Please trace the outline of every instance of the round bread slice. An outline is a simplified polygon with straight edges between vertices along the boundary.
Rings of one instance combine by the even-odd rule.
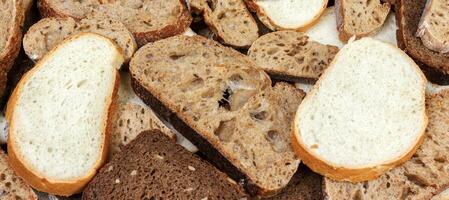
[[[425,107],[425,95],[426,79],[416,64],[404,52],[390,44],[367,38],[363,39],[350,43],[340,50],[331,64],[308,94],[298,109],[295,117],[292,138],[292,143],[299,157],[314,171],[332,179],[356,182],[374,179],[387,171],[409,159],[422,142],[424,132],[428,122]]]
[[[109,136],[114,108],[113,104],[119,84],[119,76],[118,71],[124,60],[120,50],[111,40],[96,34],[84,33],[72,37],[62,42],[37,63],[35,67],[25,74],[15,89],[8,103],[6,117],[9,124],[8,137],[8,154],[10,163],[15,172],[34,188],[38,190],[53,194],[67,196],[80,192],[95,174],[105,161],[109,144]]]
[[[319,18],[327,6],[329,0],[317,0],[313,1],[305,0],[279,0],[275,1],[271,0],[246,0],[247,5],[251,10],[256,12],[259,18],[263,24],[272,30],[305,30],[314,24]]]

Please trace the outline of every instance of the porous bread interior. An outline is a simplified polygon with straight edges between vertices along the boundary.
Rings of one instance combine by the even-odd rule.
[[[343,8],[340,12],[343,12],[343,17],[344,31],[351,35],[361,35],[373,33],[382,26],[388,14],[389,10],[389,5],[380,2],[380,0],[340,0]]]
[[[420,23],[420,29],[422,25],[424,29],[422,34],[427,34],[427,38],[421,36],[424,45],[428,48],[432,50],[441,52],[445,53],[449,52],[449,25],[447,21],[449,20],[449,1],[445,0],[427,0],[426,8],[422,16]],[[417,35],[421,35],[419,29]],[[437,40],[440,45],[431,43],[436,43]],[[429,41],[423,41],[427,39]],[[434,39],[430,39],[430,37]]]
[[[8,0],[4,1],[0,1],[0,10],[3,12],[0,12],[0,16],[2,20],[0,24],[0,53],[5,48],[7,43],[10,38],[11,34],[15,34],[11,32],[12,30],[13,25],[14,21],[13,15],[17,12],[15,8],[14,9],[16,0]]]
[[[118,50],[108,39],[92,34],[86,34],[63,44],[37,64],[38,69],[34,70],[22,84],[22,88],[17,94],[17,98],[13,110],[12,122],[13,126],[11,135],[15,153],[24,165],[34,172],[51,180],[69,181],[87,175],[97,163],[101,156],[104,147],[106,119],[118,69],[123,61]]]
[[[48,4],[48,8],[49,7],[59,13],[63,14],[63,16],[68,16],[79,19],[83,18],[100,4],[99,0],[85,0],[81,1],[71,0],[67,1],[61,0],[38,0],[41,1],[45,1],[45,4]]]
[[[399,158],[409,152],[423,134],[426,118],[424,103],[425,78],[410,58],[391,45],[369,38],[365,38],[345,46],[339,53],[313,90],[300,106],[296,116],[296,127],[302,143],[311,152],[322,160],[335,166],[343,166],[353,168],[377,165]]]

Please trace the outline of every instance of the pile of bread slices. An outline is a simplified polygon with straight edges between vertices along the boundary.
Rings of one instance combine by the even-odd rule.
[[[449,88],[444,85],[449,83],[449,0],[439,0],[156,0],[2,0],[0,5],[0,96],[2,101],[1,134],[0,140],[4,148],[0,149],[0,199],[208,199],[393,200],[399,199],[422,200],[449,200]]]

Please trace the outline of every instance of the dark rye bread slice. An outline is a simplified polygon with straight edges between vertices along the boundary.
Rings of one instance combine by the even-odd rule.
[[[326,178],[324,182],[324,191],[329,200],[340,199],[362,199],[366,200],[385,199],[396,199],[419,200],[431,199],[431,197],[438,194],[449,186],[449,137],[448,133],[449,127],[449,90],[445,89],[433,94],[427,94],[426,105],[429,119],[429,123],[425,135],[424,142],[412,158],[401,166],[390,171],[375,180],[365,182],[357,183],[337,182]]]
[[[100,171],[84,190],[82,200],[118,199],[217,199],[241,199],[246,198],[246,195],[238,184],[214,167],[197,156],[189,152],[158,130],[141,132],[132,142],[124,147],[122,152],[113,157],[109,163],[102,167]]]
[[[398,29],[397,34],[398,46],[402,49],[414,59],[438,71],[443,74],[449,74],[449,53],[438,53],[431,50],[425,47],[420,38],[416,36],[420,19],[426,4],[426,0],[396,0],[396,4]]]
[[[40,14],[43,18],[50,17],[70,17],[79,20],[83,18],[95,9],[100,5],[100,0],[81,0],[83,1],[77,0],[38,0],[38,6]]]
[[[270,79],[263,71],[253,67],[255,65],[250,59],[234,50],[222,46],[215,42],[199,36],[188,37],[184,36],[176,36],[144,46],[137,52],[130,63],[130,72],[132,76],[132,85],[136,93],[140,98],[174,126],[177,130],[198,147],[212,163],[235,179],[244,184],[250,193],[265,196],[276,194],[286,186],[297,169],[299,162],[294,153],[289,140],[291,124],[296,108],[305,94],[290,85],[281,83],[272,88]]]
[[[309,39],[309,37],[303,33],[295,31],[280,31],[269,33],[256,40],[248,51],[249,57],[256,62],[257,65],[266,71],[273,77],[277,79],[298,81],[304,78],[317,79],[327,67],[333,59],[339,49],[338,47],[319,43]]]

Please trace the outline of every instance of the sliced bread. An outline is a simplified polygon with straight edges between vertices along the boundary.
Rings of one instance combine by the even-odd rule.
[[[297,169],[299,162],[290,145],[289,135],[294,112],[304,94],[292,86],[284,83],[277,84],[273,89],[266,73],[254,67],[256,65],[247,57],[234,50],[222,46],[215,42],[199,36],[177,36],[146,45],[138,50],[130,63],[130,72],[132,76],[132,85],[137,95],[164,117],[182,134],[199,148],[212,163],[238,181],[243,183],[251,193],[266,196],[273,195],[286,186]]]
[[[329,0],[317,0],[313,1],[303,0],[275,0],[277,1],[269,0],[245,0],[247,3],[249,8],[257,13],[258,17],[263,24],[272,30],[305,30],[314,24],[319,18],[327,6]]]
[[[122,49],[125,56],[125,60],[127,63],[137,49],[137,45],[131,32],[119,21],[103,18],[86,18],[76,23],[72,18],[45,18],[31,26],[25,35],[23,41],[24,50],[29,57],[34,60],[39,60],[49,51],[59,43],[68,37],[74,34],[86,32],[96,33],[111,39],[118,44],[118,46]]]
[[[390,10],[390,4],[386,3],[381,3],[380,0],[336,0],[335,3],[336,8],[337,24],[337,28],[339,32],[339,36],[340,40],[347,42],[353,35],[359,38],[370,35],[379,31],[381,27],[384,23],[387,17]]]
[[[437,71],[442,74],[449,74],[449,53],[439,53],[431,50],[427,48],[419,37],[416,37],[416,33],[419,27],[419,23],[427,1],[421,0],[396,0],[397,8],[397,21],[399,30],[397,34],[398,36],[398,46],[402,49],[413,58],[430,68]]]
[[[449,129],[449,114],[447,111],[449,108],[449,90],[445,89],[433,94],[426,94],[426,106],[429,118],[429,124],[424,137],[424,142],[412,158],[412,159],[406,162],[402,165],[388,172],[375,180],[358,183],[338,182],[326,178],[323,185],[324,192],[329,200],[351,199],[377,200],[375,199],[395,200],[399,199],[418,200],[432,199],[437,200],[437,197],[444,197],[444,190],[449,184],[449,150],[449,139],[447,130]],[[435,194],[436,197],[432,198]]]
[[[431,50],[441,53],[449,53],[449,3],[445,0],[427,0],[426,6],[421,17],[420,22],[418,26],[417,37],[421,37],[424,46]]]
[[[40,14],[43,18],[50,17],[70,17],[79,20],[85,18],[87,14],[88,14],[98,7],[100,4],[100,0],[84,0],[80,1],[76,0],[70,0],[66,1],[62,0],[38,0],[38,6]]]
[[[189,152],[180,146],[174,143],[173,140],[158,130],[146,131],[138,135],[136,139],[124,147],[122,152],[113,157],[112,161],[105,165],[90,183],[83,193],[82,200],[123,199],[246,199],[246,195],[241,187],[237,183],[197,156]]]
[[[205,21],[213,32],[226,44],[236,47],[249,47],[259,36],[257,24],[251,14],[247,9],[243,0],[190,0],[189,2],[191,7],[197,12],[203,14]]]
[[[292,136],[292,143],[299,157],[313,170],[329,178],[354,182],[374,179],[396,166],[408,160],[419,146],[422,141],[427,122],[427,116],[425,110],[425,90],[427,82],[419,67],[403,52],[392,45],[369,38],[364,38],[348,44],[339,51],[332,63],[320,78],[312,90],[300,105],[296,114]]]
[[[273,77],[277,79],[286,80],[298,80],[302,78],[318,79],[319,77],[331,62],[340,48],[329,45],[324,45],[314,41],[310,40],[308,36],[303,33],[294,31],[279,31],[275,32],[269,33],[256,40],[248,51],[249,56],[257,65],[263,69]]]
[[[110,40],[97,34],[84,33],[69,38],[61,43],[39,61],[36,66],[24,75],[9,99],[6,114],[8,125],[8,155],[11,166],[25,181],[38,190],[54,194],[67,196],[81,191],[102,165],[107,155],[109,143],[109,136],[114,108],[113,104],[119,83],[119,77],[118,70],[123,62],[123,56],[117,46]]]

